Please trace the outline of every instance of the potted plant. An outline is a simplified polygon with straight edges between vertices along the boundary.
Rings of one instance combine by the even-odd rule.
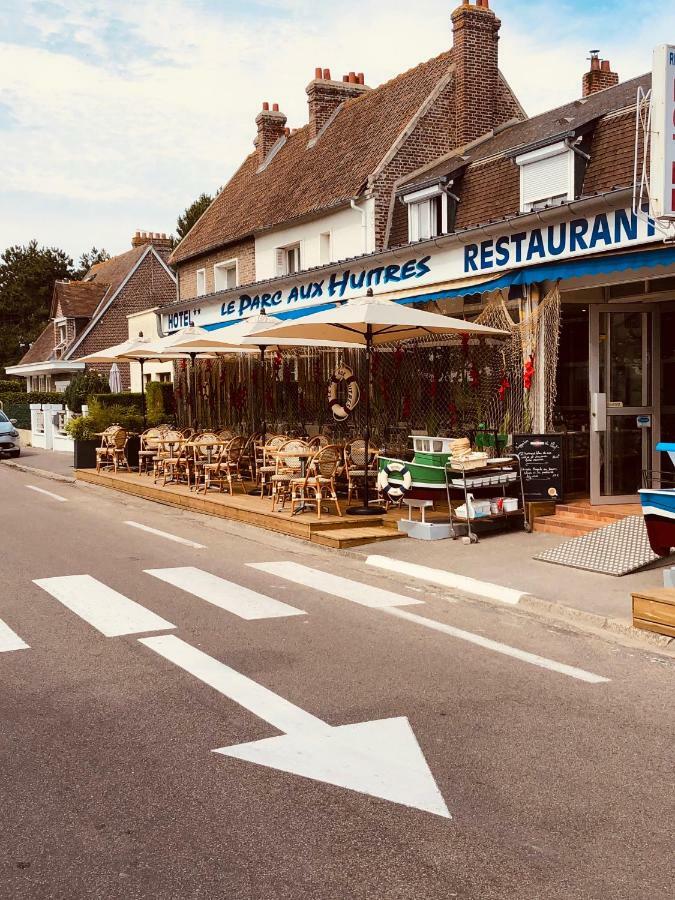
[[[66,423],[65,429],[74,442],[74,469],[90,469],[96,467],[96,449],[99,445],[100,439],[96,437],[93,428],[88,416],[76,416]]]

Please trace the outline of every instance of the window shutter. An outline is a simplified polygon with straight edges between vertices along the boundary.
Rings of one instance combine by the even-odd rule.
[[[573,187],[570,182],[570,164],[569,151],[557,154],[540,160],[527,163],[522,166],[522,191],[521,202],[523,206],[545,200],[562,196],[566,198],[573,192]]]
[[[276,275],[279,276],[286,274],[286,267],[285,252],[283,248],[277,248],[275,252],[276,252]]]

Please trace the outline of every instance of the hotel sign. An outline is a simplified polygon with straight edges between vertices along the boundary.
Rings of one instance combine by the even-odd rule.
[[[187,302],[183,308],[168,310],[162,314],[162,330],[165,334],[190,325],[208,326],[228,323],[258,313],[263,309],[272,315],[363,296],[370,287],[375,295],[420,288],[420,293],[432,293],[440,284],[483,276],[497,278],[500,273],[538,264],[626,248],[661,239],[651,221],[635,215],[631,210],[619,209],[520,231],[513,231],[472,243],[448,242],[446,246],[422,245],[417,255],[410,247],[403,251],[389,251],[368,259],[368,265],[353,264],[303,280],[271,282],[268,288],[257,293],[231,291]]]
[[[653,56],[651,127],[650,164],[650,194],[652,202],[652,214],[657,218],[668,218],[675,219],[675,46],[661,45],[655,48]]]

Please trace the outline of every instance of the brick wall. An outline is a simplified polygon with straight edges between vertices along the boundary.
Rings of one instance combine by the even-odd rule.
[[[75,352],[75,359],[127,340],[129,336],[127,315],[156,306],[162,306],[176,299],[175,284],[153,253],[149,253],[143,260],[136,271],[92,330],[85,338]],[[123,389],[130,388],[130,373],[128,364],[119,363]],[[110,371],[110,365],[92,365],[91,368],[105,375]]]
[[[618,73],[611,71],[611,66],[609,60],[602,60],[598,57],[594,55],[591,59],[591,69],[583,75],[582,86],[583,97],[587,97],[596,92],[619,84],[619,77]]]
[[[218,263],[232,259],[238,259],[239,275],[239,280],[242,285],[255,281],[255,241],[250,238],[229,245],[206,255],[188,260],[178,265],[179,295],[181,300],[188,300],[197,296],[197,270],[204,268],[206,272],[206,294],[214,292],[214,277],[213,266]]]
[[[492,10],[487,7],[487,0],[478,0],[481,5],[465,2],[454,10],[452,17],[457,110],[456,129],[456,146],[462,146],[473,141],[490,131],[494,126],[499,77],[498,68],[498,34],[501,23]]]

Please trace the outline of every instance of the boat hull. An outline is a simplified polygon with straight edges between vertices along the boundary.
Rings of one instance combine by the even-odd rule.
[[[389,463],[398,463],[406,466],[412,478],[412,486],[406,496],[412,499],[437,501],[446,496],[445,467],[424,465],[411,461],[406,461],[394,458],[379,457],[379,469],[383,470]],[[398,481],[394,474],[390,481]]]
[[[671,549],[675,547],[675,490],[652,490],[644,489],[639,492],[646,527],[651,548],[656,555],[663,557],[670,555]]]

